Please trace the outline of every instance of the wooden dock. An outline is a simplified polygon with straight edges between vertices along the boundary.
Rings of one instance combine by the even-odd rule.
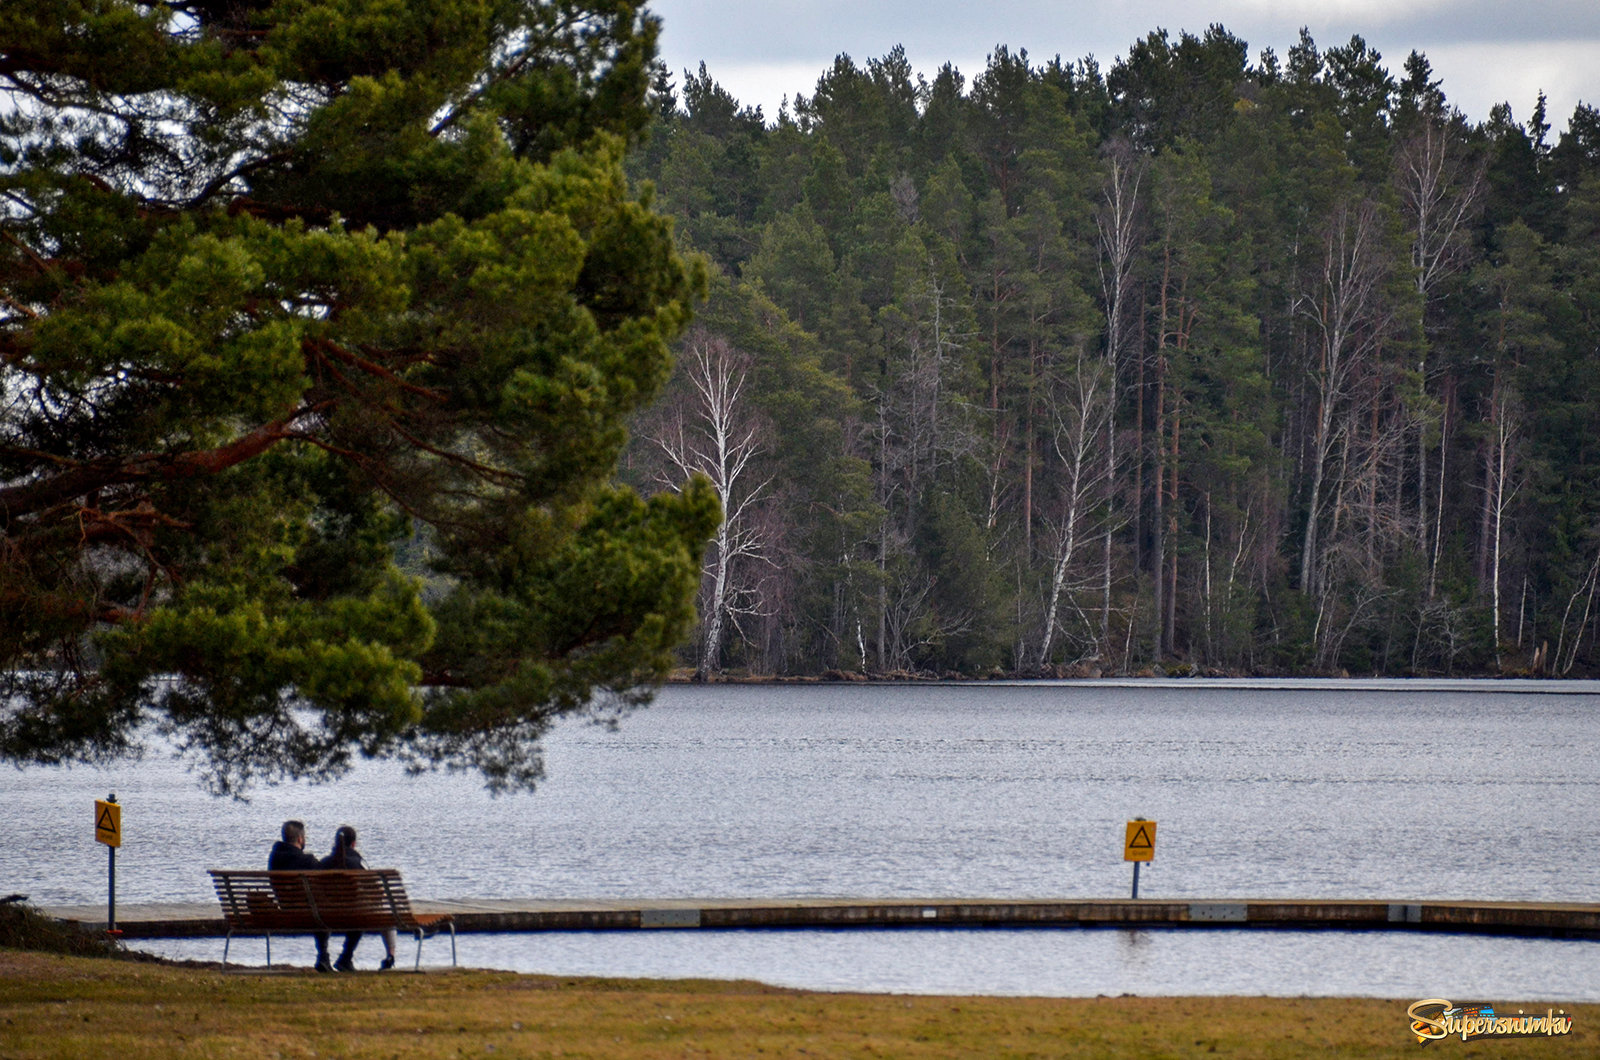
[[[1510,902],[1253,899],[885,899],[817,898],[813,899],[527,900],[415,901],[417,912],[451,912],[458,933],[502,933],[637,930],[923,928],[1240,928],[1420,931],[1600,939],[1600,904]],[[226,928],[215,903],[119,906],[117,926],[128,939],[223,937]],[[92,930],[105,928],[105,906],[56,906],[42,911]]]

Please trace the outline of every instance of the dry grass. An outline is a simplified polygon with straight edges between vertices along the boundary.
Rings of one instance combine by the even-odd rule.
[[[25,902],[8,900],[0,903],[0,948],[29,950],[87,956],[109,957],[120,954],[121,947],[104,936],[64,925],[59,921],[42,913]]]
[[[338,976],[159,965],[16,951],[0,951],[0,1058],[166,1058],[749,1057],[1363,1057],[1416,1056],[1419,1046],[1405,1034],[1405,1001],[1356,999],[1160,998],[1041,999],[919,997],[813,993],[726,982],[569,979],[474,971]],[[1600,1005],[1565,1006],[1577,1022],[1568,1039],[1429,1043],[1427,1057],[1573,1058],[1600,1055]]]

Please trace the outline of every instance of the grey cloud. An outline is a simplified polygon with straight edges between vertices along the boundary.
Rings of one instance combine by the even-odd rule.
[[[711,62],[825,61],[844,51],[861,60],[882,54],[896,43],[903,44],[919,65],[936,66],[946,58],[987,52],[997,43],[1026,48],[1040,59],[1058,53],[1070,59],[1094,52],[1104,61],[1126,52],[1129,45],[1156,27],[1197,32],[1216,21],[1250,43],[1253,52],[1270,45],[1280,52],[1295,41],[1300,25],[1308,25],[1321,44],[1339,44],[1353,34],[1399,42],[1404,50],[1450,44],[1600,39],[1600,4],[1592,0],[1468,0],[1443,6],[1395,0],[1363,13],[1339,13],[1339,9],[1308,3],[1291,7],[1225,0],[1203,7],[1171,0],[1116,3],[1036,0],[922,0],[801,0],[768,6],[737,0],[659,0],[651,6],[666,20],[666,49],[673,54],[695,54]]]
[[[1283,55],[1306,25],[1323,49],[1341,44],[1357,33],[1382,54],[1386,67],[1397,73],[1411,49],[1428,54],[1450,100],[1482,120],[1490,104],[1509,97],[1525,115],[1539,86],[1551,91],[1552,114],[1566,114],[1577,100],[1600,101],[1600,3],[1595,0],[1468,0],[1442,5],[1419,0],[1357,0],[1347,5],[1306,2],[1290,8],[1260,0],[1217,0],[1204,8],[1171,0],[1084,3],[1079,0],[921,0],[803,0],[768,6],[737,0],[658,0],[652,6],[664,19],[663,55],[675,74],[704,60],[713,76],[738,72],[745,85],[758,78],[773,86],[760,97],[773,112],[781,95],[808,93],[835,55],[848,52],[859,64],[902,43],[914,67],[927,76],[948,60],[970,78],[980,71],[996,43],[1027,51],[1036,62],[1058,55],[1071,61],[1093,54],[1105,69],[1151,30],[1203,32],[1207,23],[1219,23],[1248,43],[1252,58],[1268,46]],[[1595,63],[1578,62],[1587,41],[1594,44]]]
[[[1414,38],[1440,44],[1482,43],[1486,44],[1570,40],[1600,40],[1600,5],[1590,0],[1464,0],[1441,8],[1413,12],[1404,4],[1395,4],[1393,12],[1374,28],[1392,39]]]

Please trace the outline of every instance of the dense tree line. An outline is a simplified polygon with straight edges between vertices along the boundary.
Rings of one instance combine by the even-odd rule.
[[[700,633],[685,659],[700,672],[1013,672],[1594,673],[1600,651],[1600,111],[1581,105],[1554,139],[1542,97],[1524,122],[1505,104],[1476,125],[1450,106],[1425,57],[1413,52],[1396,74],[1359,37],[1324,51],[1307,33],[1281,58],[1213,26],[1201,35],[1151,33],[1108,68],[997,50],[970,83],[950,65],[924,80],[898,50],[860,66],[844,55],[773,121],[736,101],[702,68],[675,86],[657,69],[654,123],[629,172],[675,220],[681,245],[710,259],[712,294],[686,339],[666,402],[638,418],[624,474],[666,490],[703,471],[721,497],[726,520],[706,558]]]

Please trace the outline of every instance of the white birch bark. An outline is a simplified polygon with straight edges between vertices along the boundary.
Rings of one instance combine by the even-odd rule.
[[[1513,449],[1518,426],[1509,410],[1502,407],[1497,409],[1494,439],[1493,473],[1490,480],[1492,515],[1491,574],[1493,619],[1492,623],[1497,671],[1503,667],[1501,653],[1501,589],[1502,553],[1505,519],[1518,487],[1511,483]]]
[[[1381,285],[1387,266],[1381,243],[1382,229],[1376,205],[1369,201],[1339,204],[1325,232],[1323,265],[1315,289],[1302,298],[1301,307],[1317,334],[1319,364],[1311,376],[1318,404],[1310,457],[1311,463],[1307,521],[1303,541],[1298,586],[1303,592],[1317,590],[1323,543],[1319,535],[1328,472],[1344,414],[1358,370],[1375,353],[1383,332]]]
[[[696,397],[690,410],[680,409],[658,441],[680,482],[698,473],[708,478],[721,503],[723,517],[709,547],[704,573],[706,598],[696,674],[702,680],[719,667],[728,625],[737,623],[740,616],[760,614],[759,592],[754,585],[738,581],[738,566],[749,561],[768,561],[768,541],[752,516],[771,479],[749,487],[746,479],[752,459],[761,452],[754,420],[743,401],[746,374],[740,353],[724,340],[700,332],[691,340],[685,360],[685,374]]]
[[[1402,144],[1396,154],[1394,182],[1399,194],[1400,207],[1410,226],[1412,276],[1418,298],[1422,340],[1418,366],[1419,384],[1426,393],[1429,369],[1426,321],[1428,305],[1440,281],[1464,267],[1467,259],[1468,230],[1485,196],[1484,162],[1469,165],[1464,148],[1440,116],[1429,114]],[[1434,595],[1437,571],[1437,547],[1429,547],[1437,537],[1443,501],[1446,442],[1442,437],[1439,450],[1440,502],[1430,521],[1426,422],[1417,423],[1417,540],[1429,554],[1429,599]]]
[[[1144,162],[1126,141],[1119,141],[1108,150],[1101,207],[1096,211],[1100,277],[1106,322],[1107,404],[1109,411],[1105,425],[1105,480],[1114,504],[1117,473],[1116,420],[1117,389],[1122,355],[1128,340],[1128,317],[1133,288],[1133,268],[1140,242],[1138,220],[1141,186],[1145,170]],[[1101,582],[1101,651],[1109,655],[1110,617],[1112,597],[1112,535],[1116,520],[1109,520],[1103,532]]]
[[[1052,551],[1051,578],[1038,663],[1041,668],[1049,663],[1050,655],[1059,627],[1059,616],[1070,570],[1080,544],[1090,534],[1090,511],[1101,499],[1106,467],[1098,461],[1095,450],[1109,412],[1105,385],[1109,372],[1104,362],[1089,362],[1080,355],[1059,396],[1051,403],[1054,423],[1052,447],[1061,472],[1061,508],[1055,523],[1055,543]]]

